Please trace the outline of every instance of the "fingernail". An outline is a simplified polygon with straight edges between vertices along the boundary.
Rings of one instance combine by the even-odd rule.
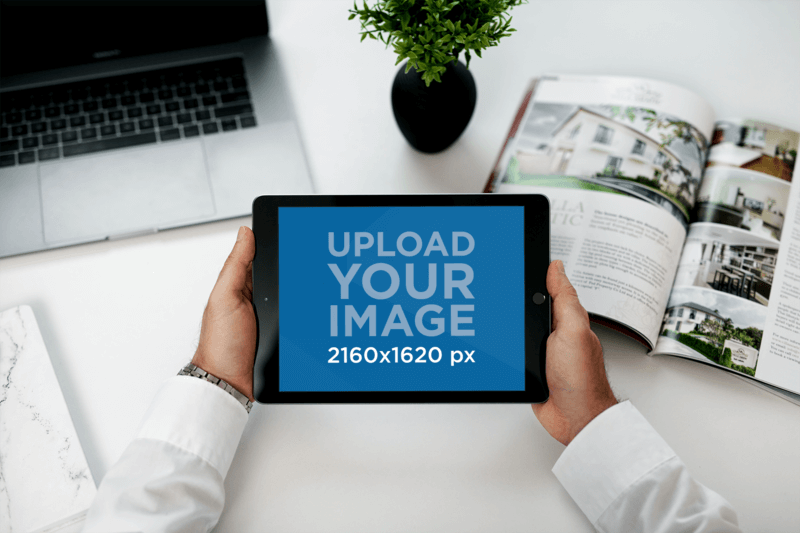
[[[563,262],[564,261],[558,260],[558,268],[561,273],[565,273],[565,268]]]
[[[244,233],[244,226],[240,226],[240,227],[237,234],[237,242],[242,240]]]

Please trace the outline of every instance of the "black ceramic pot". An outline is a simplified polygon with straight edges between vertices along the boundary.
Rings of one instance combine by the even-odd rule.
[[[400,130],[411,145],[419,151],[430,153],[440,152],[455,142],[468,125],[474,110],[477,96],[475,83],[472,75],[461,62],[450,62],[441,76],[441,83],[434,81],[427,88],[420,74],[413,68],[405,74],[405,63],[396,76],[392,89],[392,104],[394,115]]]

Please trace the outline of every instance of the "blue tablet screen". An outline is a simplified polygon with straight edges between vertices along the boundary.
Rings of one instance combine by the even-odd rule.
[[[411,391],[525,391],[524,208],[520,206],[453,206],[445,207],[279,207],[279,335],[280,349],[279,390],[287,392]]]

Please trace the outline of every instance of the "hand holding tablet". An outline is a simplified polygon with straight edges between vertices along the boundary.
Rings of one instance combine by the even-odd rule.
[[[253,264],[253,298],[259,329],[254,384],[255,397],[263,403],[543,402],[547,398],[544,345],[550,330],[550,308],[545,282],[549,258],[549,212],[547,199],[539,195],[416,195],[408,196],[273,196],[257,198],[253,207],[256,254]]]

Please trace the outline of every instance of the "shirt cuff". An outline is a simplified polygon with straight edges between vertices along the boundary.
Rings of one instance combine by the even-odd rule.
[[[138,431],[137,438],[161,440],[172,444],[198,456],[212,465],[224,479],[232,461],[248,418],[247,413],[241,404],[228,393],[213,384],[191,376],[174,376],[164,382],[150,406]]]
[[[595,524],[611,503],[630,486],[646,474],[661,464],[677,455],[640,413],[628,400],[606,410],[589,423],[570,443],[554,466],[553,473],[590,521]]]

